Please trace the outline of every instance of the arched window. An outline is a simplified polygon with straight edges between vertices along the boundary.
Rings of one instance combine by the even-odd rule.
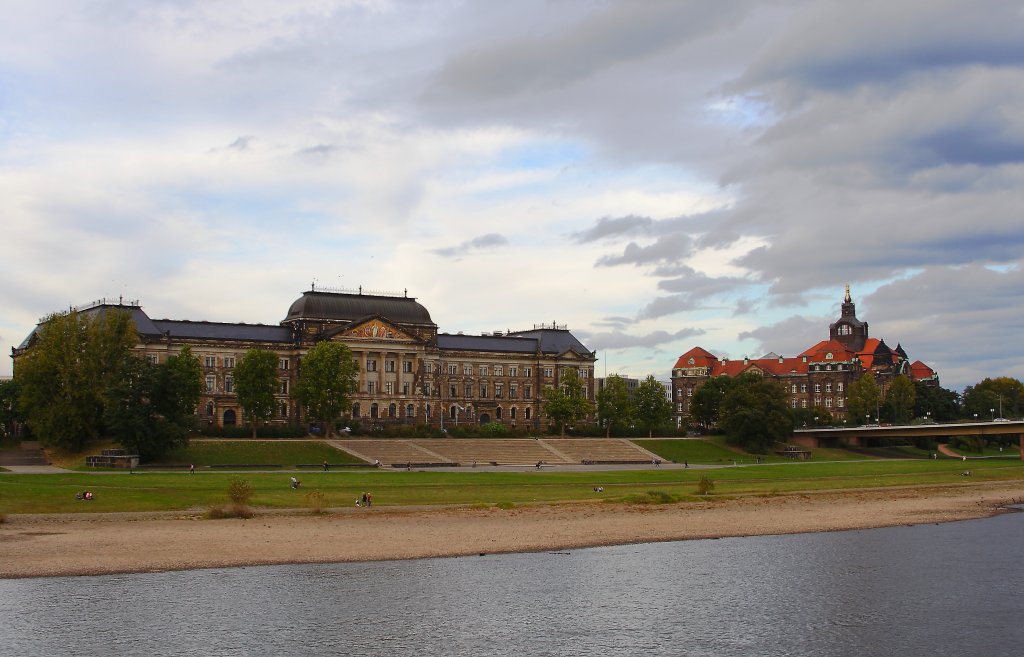
[[[431,416],[431,406],[432,405],[428,404],[425,407],[425,416],[428,420]]]
[[[391,418],[396,418],[397,408],[396,404],[392,403],[391,403],[388,408],[388,417]]]
[[[516,407],[512,407],[510,410],[510,419],[515,420],[517,416],[517,411]]]
[[[457,409],[454,405],[449,408],[449,415],[452,420],[456,419],[457,415]]]
[[[353,418],[360,418],[360,405],[358,402],[353,404],[351,414]]]
[[[206,413],[207,417],[212,417],[214,414],[214,406],[212,402],[209,402],[206,407]]]
[[[414,417],[415,410],[413,404],[408,404],[406,407],[406,418],[410,418]]]
[[[379,408],[377,403],[372,403],[370,409],[370,418],[374,419],[378,418],[379,412]]]
[[[531,417],[531,410],[532,409],[529,408],[525,409],[525,419],[530,421]]]
[[[233,426],[237,423],[235,410],[229,409],[224,412],[223,422],[224,426]]]
[[[501,407],[497,407],[495,411],[495,419],[498,420],[502,419],[502,409]]]

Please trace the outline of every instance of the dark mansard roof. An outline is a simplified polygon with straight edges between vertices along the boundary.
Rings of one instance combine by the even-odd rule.
[[[293,302],[284,321],[289,322],[300,320],[325,320],[335,322],[345,321],[349,322],[370,316],[380,316],[397,324],[434,325],[427,309],[413,298],[407,297],[313,291],[304,292],[302,297]]]

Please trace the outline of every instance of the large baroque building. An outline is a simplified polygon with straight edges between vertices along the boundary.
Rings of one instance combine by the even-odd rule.
[[[292,394],[306,352],[320,341],[338,341],[350,347],[359,368],[357,391],[352,398],[351,418],[367,425],[427,424],[440,427],[453,424],[498,422],[512,426],[539,428],[548,420],[543,413],[543,389],[557,385],[565,370],[574,369],[586,384],[588,398],[593,399],[595,353],[587,349],[564,325],[535,325],[531,330],[501,331],[478,335],[440,333],[426,308],[408,295],[364,294],[359,291],[316,290],[314,286],[292,303],[280,325],[151,319],[137,302],[101,300],[75,310],[89,315],[120,309],[131,313],[141,338],[136,350],[153,363],[161,363],[188,345],[203,367],[204,392],[197,412],[203,424],[229,426],[244,422],[234,389],[233,369],[248,349],[259,348],[275,352],[279,365],[276,424],[308,422]],[[12,354],[17,372],[17,358],[33,344],[35,330]]]
[[[911,362],[901,344],[891,349],[883,340],[870,337],[868,323],[857,319],[855,306],[847,285],[839,318],[829,326],[829,338],[810,347],[795,357],[783,357],[772,353],[757,359],[721,359],[700,347],[694,347],[679,357],[672,370],[672,393],[677,426],[684,426],[689,420],[691,398],[700,385],[714,376],[736,376],[747,373],[770,377],[782,384],[788,394],[791,409],[824,407],[838,420],[846,419],[849,386],[867,372],[871,372],[884,392],[897,375],[906,375],[912,380],[938,386],[938,373],[920,361]]]

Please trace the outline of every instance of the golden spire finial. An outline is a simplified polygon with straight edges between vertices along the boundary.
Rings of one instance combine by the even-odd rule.
[[[849,303],[852,301],[850,291],[850,286],[848,282],[846,285],[845,283],[845,293],[844,302]]]

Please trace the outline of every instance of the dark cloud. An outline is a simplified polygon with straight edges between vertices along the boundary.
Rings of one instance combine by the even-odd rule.
[[[771,325],[740,333],[737,337],[741,340],[753,340],[757,342],[757,353],[772,352],[785,356],[795,356],[822,340],[829,338],[829,325],[836,317],[822,316],[810,316],[796,315]]]
[[[627,244],[621,256],[603,256],[597,262],[597,266],[614,266],[624,264],[629,264],[640,266],[664,262],[672,263],[677,262],[691,255],[693,251],[693,239],[688,235],[681,233],[657,238],[654,243],[647,246],[641,246],[634,242]]]
[[[652,348],[679,340],[701,335],[705,333],[704,329],[686,328],[671,333],[663,330],[654,331],[643,335],[632,335],[619,331],[588,334],[584,336],[587,341],[588,348],[599,351],[607,349],[624,349],[637,347]]]
[[[502,235],[495,233],[489,233],[464,242],[456,246],[439,248],[432,250],[432,252],[443,257],[452,258],[470,254],[474,252],[507,246],[509,243],[508,239]]]
[[[229,149],[240,150],[247,150],[251,142],[255,138],[252,136],[240,136],[233,142],[228,146]]]
[[[570,236],[577,242],[584,243],[596,241],[604,238],[648,232],[655,222],[649,217],[644,217],[633,215],[616,218],[605,217],[598,220],[594,226],[588,230],[574,233]]]

